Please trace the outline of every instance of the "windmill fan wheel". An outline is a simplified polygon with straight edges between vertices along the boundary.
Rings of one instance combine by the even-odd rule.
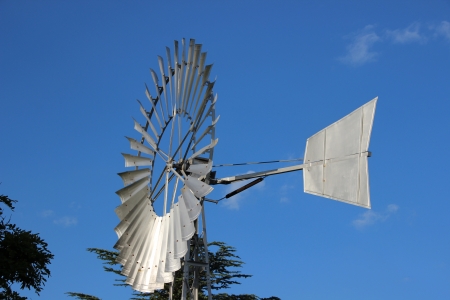
[[[131,170],[117,174],[123,179],[124,187],[116,192],[123,204],[114,209],[121,222],[114,228],[119,238],[114,246],[119,252],[117,261],[123,265],[122,274],[127,276],[126,282],[136,290],[142,292],[152,292],[156,289],[162,289],[164,284],[174,281],[173,272],[181,268],[181,261],[188,249],[188,242],[195,233],[194,223],[201,213],[204,197],[212,191],[212,187],[208,184],[212,167],[214,147],[218,141],[215,137],[215,126],[218,120],[215,113],[215,106],[218,96],[213,94],[214,83],[209,80],[212,65],[206,65],[206,53],[201,51],[202,46],[191,39],[188,46],[183,38],[180,44],[175,40],[172,57],[170,49],[166,47],[166,64],[162,57],[158,56],[159,73],[150,69],[153,85],[152,89],[145,85],[146,102],[138,100],[141,115],[134,123],[134,128],[137,132],[137,138],[127,137],[134,154],[122,154],[125,160],[125,166]]]

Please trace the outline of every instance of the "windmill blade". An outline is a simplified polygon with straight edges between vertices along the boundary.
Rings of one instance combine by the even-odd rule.
[[[149,148],[132,138],[128,137],[125,137],[129,140],[131,149],[154,156],[155,155],[155,151]]]
[[[168,237],[170,221],[170,214],[167,214],[163,217],[164,229],[162,233],[162,240],[160,249],[160,254],[158,264],[158,270],[156,280],[155,282],[160,283],[165,283],[172,282],[173,280],[173,276],[171,272],[166,272],[165,270],[167,251]]]
[[[201,198],[205,196],[210,193],[213,189],[213,188],[204,182],[200,181],[197,179],[191,176],[187,176],[187,177],[184,181],[185,185],[191,190],[196,197]]]
[[[124,172],[118,173],[118,175],[122,178],[124,185],[125,186],[135,182],[142,178],[151,176],[151,172],[149,168],[144,168],[146,169],[142,169]]]
[[[376,104],[378,98],[375,98],[343,118],[310,137],[307,141],[304,161],[305,165],[304,172],[304,192],[368,208],[370,208],[370,204],[367,157],[370,156],[368,149]],[[319,164],[313,162],[323,161]]]
[[[129,198],[126,202],[123,203],[115,209],[115,212],[118,217],[121,221],[126,217],[128,213],[130,213],[132,209],[148,196],[150,190],[146,185],[146,187],[140,190],[135,194]]]
[[[145,86],[146,90],[145,91],[147,97],[152,106],[153,110],[152,111],[156,118],[159,125],[161,129],[162,131],[163,129],[163,125],[160,118],[156,108],[155,101],[154,103],[153,98],[146,84]]]
[[[188,171],[196,175],[195,177],[199,177],[203,176],[207,174],[211,171],[212,167],[212,161],[210,160],[206,161],[206,164],[203,160],[195,159],[193,160],[193,164],[191,164],[187,170]]]
[[[129,167],[146,166],[150,166],[152,163],[152,159],[145,157],[136,156],[128,154],[122,153],[123,156],[125,160],[125,167]]]
[[[161,112],[162,120],[163,118],[164,123],[167,123],[164,116],[165,112],[163,108],[162,101],[162,97],[159,85],[158,84],[159,79],[156,73],[153,69],[150,69],[150,71],[157,93],[158,97],[157,97],[159,104]]]
[[[160,137],[157,132],[156,129],[152,123],[149,117],[147,112],[140,101],[138,99],[137,101],[140,106],[140,110],[142,114],[146,119],[153,133],[157,139]]]
[[[190,239],[194,235],[195,231],[195,228],[193,223],[190,219],[188,213],[188,211],[183,200],[182,199],[180,200],[181,194],[178,198],[178,200],[179,200],[177,204],[175,204],[179,206],[179,218],[181,226],[181,234],[182,240],[186,241]]]
[[[191,190],[184,186],[181,190],[182,194],[180,198],[179,196],[180,201],[183,200],[188,211],[188,214],[191,221],[193,221],[197,219],[201,212],[202,207],[200,203],[196,197],[194,195]]]
[[[187,252],[187,244],[185,240],[183,238],[182,230],[182,226],[180,212],[180,207],[178,203],[177,203],[173,205],[174,215],[173,221],[174,223],[174,251],[173,255],[174,259],[178,259],[184,257],[184,256]]]
[[[134,125],[135,123],[134,129],[143,135],[145,139],[149,144],[155,151],[158,151],[158,148],[156,142],[150,136],[145,129],[142,128],[139,123],[135,120],[134,121]]]
[[[195,148],[209,132],[214,128],[220,117],[219,115],[212,123],[212,124],[208,126],[200,136],[200,137],[197,138],[195,144],[191,147],[194,148]]]
[[[187,60],[183,59],[184,60],[186,64],[184,78],[183,83],[182,104],[181,108],[184,112],[186,110],[187,100],[188,102],[187,95],[187,89],[191,72],[192,67],[192,63],[195,41],[194,39],[190,39],[188,49],[188,53]]]
[[[210,105],[207,112],[204,115],[203,119],[202,119],[197,127],[200,128],[206,120],[210,115],[211,112],[215,110],[215,104],[217,100],[217,95],[216,95]],[[216,117],[217,119],[220,118],[220,115]]]
[[[218,142],[218,138],[214,140],[212,140],[210,144],[202,148],[193,154],[189,159],[190,160],[194,159],[195,158],[212,148],[216,146]]]
[[[114,246],[114,249],[119,250],[120,252],[116,260],[124,266],[128,260],[130,252],[135,246],[136,241],[145,238],[149,231],[144,227],[148,224],[153,226],[154,222],[157,218],[157,216],[152,209],[151,205],[147,205],[146,201],[142,201],[133,208],[119,224],[115,229],[116,233],[120,234],[119,239]]]
[[[144,224],[146,236],[136,243],[136,246],[131,253],[128,260],[123,269],[128,270],[128,277],[127,282],[133,285],[133,287],[138,287],[142,284],[143,274],[147,269],[148,261],[149,260],[148,253],[151,248],[151,244],[153,241],[149,233],[152,233],[155,227],[155,223],[159,220],[154,218],[151,223]]]
[[[142,198],[122,219],[118,225],[114,229],[119,239],[114,246],[114,249],[121,250],[125,245],[123,241],[130,238],[130,233],[133,233],[133,229],[136,224],[140,224],[142,221],[143,215],[150,214],[154,215],[153,209],[150,204],[150,200]]]
[[[194,85],[194,91],[192,96],[192,100],[189,109],[189,113],[191,113],[195,97],[197,95],[197,91],[203,75],[204,73],[204,67],[207,53],[205,52],[204,52],[200,54],[200,59],[199,66],[197,72],[197,76],[196,81]]]
[[[192,112],[192,115],[195,115],[200,99],[202,95],[203,90],[205,86],[209,81],[209,75],[211,71],[213,65],[211,64],[206,66],[202,74],[201,85],[199,93],[196,100],[194,108]]]
[[[166,88],[168,82],[166,82],[166,78],[170,78],[166,76],[164,70],[164,65],[163,58],[160,56],[158,56],[158,63],[160,68],[160,72],[162,77],[162,86],[164,97],[164,99],[166,103],[166,109],[169,116],[170,117],[169,111],[170,112],[168,105],[168,100]]]
[[[127,249],[127,253],[128,257],[127,262],[123,266],[121,274],[127,276],[126,282],[131,285],[133,285],[135,278],[134,270],[133,267],[137,264],[136,260],[138,255],[141,248],[140,246],[144,243],[148,241],[151,245],[146,249],[150,248],[152,251],[157,246],[158,242],[158,238],[153,238],[149,239],[149,233],[153,236],[159,237],[158,236],[161,229],[161,223],[162,217],[156,217],[152,224],[152,229],[149,231],[147,227],[146,230],[142,230],[148,235],[143,238],[138,239],[135,244],[128,245]],[[120,253],[125,252],[124,250]]]
[[[203,99],[197,111],[197,102],[193,112],[194,118],[193,117],[194,122],[192,123],[197,124],[198,124],[200,119],[202,116],[204,112],[205,107],[212,94],[212,91],[215,84],[215,82],[210,82],[207,86],[207,88],[204,94],[203,95]],[[199,98],[201,95],[203,94],[199,94]]]
[[[172,64],[170,49],[170,48],[166,46],[166,57],[168,65],[167,66],[168,73],[169,87],[170,95],[170,99],[173,100],[172,80],[172,78],[173,74],[174,76],[174,67]],[[175,103],[171,102],[172,108],[173,109],[174,104]]]
[[[198,62],[202,46],[201,44],[195,44],[194,46],[194,50],[193,59],[191,64],[191,68],[189,77],[188,88],[186,99],[191,99],[192,85],[193,87],[194,80],[196,73],[195,71],[198,67]],[[191,103],[186,103],[185,111],[186,110],[187,112],[190,106],[193,101],[192,100]]]
[[[117,191],[116,192],[116,193],[120,198],[122,202],[123,203],[133,196],[133,195],[138,193],[140,190],[145,188],[149,183],[150,179],[147,177],[139,180],[130,185],[127,186]]]
[[[181,267],[181,263],[179,258],[175,258],[174,254],[175,252],[175,242],[176,244],[175,237],[175,228],[176,224],[175,219],[176,217],[174,213],[174,208],[173,205],[170,211],[170,215],[169,232],[167,245],[166,262],[165,267],[164,265],[165,272],[174,272],[180,269]]]

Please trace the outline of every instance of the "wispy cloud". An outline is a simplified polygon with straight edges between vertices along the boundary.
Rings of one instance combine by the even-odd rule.
[[[71,207],[71,209],[76,211],[80,209],[81,209],[81,205],[78,203],[74,201],[72,201],[69,206],[70,209]]]
[[[65,226],[63,227],[67,227],[72,226],[77,224],[77,222],[78,222],[76,217],[65,216],[58,219],[55,219],[54,222],[55,224]]]
[[[377,34],[374,25],[367,25],[361,30],[344,37],[345,38],[350,38],[351,42],[347,46],[347,53],[343,56],[339,57],[339,60],[343,63],[353,66],[359,66],[375,61],[380,52],[373,51],[373,46],[377,43],[400,45],[415,43],[424,44],[429,40],[435,40],[436,37],[443,37],[450,42],[450,22],[446,21],[443,21],[437,25],[430,25],[422,29],[422,25],[418,22],[414,22],[405,28],[389,29],[380,30]]]
[[[287,195],[291,189],[295,188],[295,186],[293,185],[285,184],[281,186],[280,190],[280,194],[281,196],[280,201],[281,203],[285,203],[289,202],[289,197],[288,199]]]
[[[442,21],[435,29],[437,34],[444,37],[445,38],[450,41],[450,22],[446,21]]]
[[[233,210],[237,210],[240,208],[240,204],[243,199],[249,195],[249,190],[246,190],[227,199],[223,200],[223,205],[227,208]],[[243,181],[237,182],[231,184],[227,186],[226,191],[225,191],[227,194],[245,185],[251,181],[252,180],[247,180]],[[263,190],[265,187],[265,182],[263,181],[252,187],[250,188],[252,189]],[[245,174],[249,174],[254,173],[254,171],[249,171]]]
[[[352,41],[347,47],[347,53],[344,57],[340,57],[340,61],[347,63],[354,66],[358,66],[374,60],[378,54],[371,49],[375,43],[380,41],[381,39],[374,31],[374,25],[367,25],[364,29],[352,35]]]
[[[387,30],[386,31],[386,36],[390,39],[391,39],[393,43],[400,44],[412,43],[415,42],[424,43],[428,40],[427,39],[424,34],[420,33],[420,24],[416,22],[403,29]]]
[[[44,218],[46,218],[53,215],[54,213],[54,211],[52,210],[44,210],[40,212],[39,215]]]
[[[372,210],[367,211],[361,215],[355,220],[351,224],[357,229],[362,229],[368,226],[373,225],[378,222],[383,222],[387,220],[390,216],[398,211],[399,207],[400,206],[393,204],[389,204],[391,205],[388,205],[385,211],[381,213],[378,213]]]

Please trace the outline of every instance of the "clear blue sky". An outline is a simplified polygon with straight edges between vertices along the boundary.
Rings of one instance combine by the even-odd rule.
[[[112,277],[102,271],[101,262],[84,250],[90,246],[111,249],[117,238],[113,230],[118,221],[113,209],[121,202],[114,192],[122,186],[116,173],[124,171],[122,152],[128,152],[128,142],[122,137],[134,132],[131,117],[140,115],[135,99],[144,97],[144,82],[151,83],[149,68],[157,68],[156,56],[165,54],[165,46],[172,47],[174,39],[195,38],[208,53],[208,62],[214,62],[212,77],[218,76],[215,91],[219,96],[216,112],[221,115],[216,132],[219,142],[215,151],[215,164],[302,157],[307,138],[376,96],[379,96],[370,149],[374,153],[369,162],[372,211],[303,193],[302,172],[276,176],[223,204],[206,204],[209,239],[223,241],[235,247],[245,264],[243,272],[255,275],[231,289],[229,293],[252,293],[267,297],[273,295],[286,299],[450,299],[450,204],[448,195],[450,84],[450,1],[318,1],[255,1],[173,2],[162,4],[155,1],[0,1],[0,192],[20,201],[11,219],[21,227],[40,233],[56,256],[51,267],[51,275],[40,299],[63,299],[67,290],[90,293],[105,299],[127,299],[130,290],[112,286]],[[259,170],[253,168],[219,170],[219,177]],[[211,196],[219,199],[227,190],[218,186]],[[32,299],[40,298],[30,293]]]

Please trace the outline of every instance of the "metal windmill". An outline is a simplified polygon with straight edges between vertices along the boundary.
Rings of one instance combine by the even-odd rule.
[[[260,172],[217,179],[213,166],[214,148],[218,141],[215,136],[215,126],[219,118],[215,111],[217,96],[213,94],[214,81],[209,78],[212,66],[206,64],[206,53],[201,51],[202,46],[191,39],[186,46],[184,38],[180,44],[175,40],[173,54],[166,46],[166,66],[162,57],[158,56],[160,80],[154,70],[150,70],[154,85],[153,94],[146,85],[145,92],[148,102],[144,105],[138,100],[143,122],[134,121],[134,129],[140,134],[138,139],[127,137],[131,147],[137,154],[124,154],[125,166],[135,169],[119,174],[125,187],[117,191],[122,203],[115,211],[121,222],[114,228],[119,238],[114,248],[120,251],[117,261],[123,265],[122,273],[128,277],[126,281],[135,291],[152,292],[157,289],[163,289],[165,283],[174,283],[174,272],[183,268],[183,282],[182,299],[198,299],[199,273],[201,269],[206,271],[208,298],[212,300],[204,201],[218,202],[205,197],[213,190],[212,185],[252,179],[256,179],[224,197],[228,198],[258,183],[268,176],[290,172],[304,170],[304,192],[364,207],[370,208],[367,159],[370,155],[368,148],[377,98],[370,101],[343,118],[315,134],[307,140],[303,164]],[[205,255],[200,257],[199,246],[204,246]]]

